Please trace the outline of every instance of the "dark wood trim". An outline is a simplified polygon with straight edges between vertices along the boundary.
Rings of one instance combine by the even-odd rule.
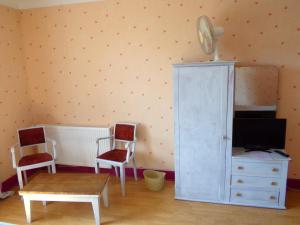
[[[287,182],[287,187],[289,188],[296,189],[300,190],[300,179],[288,179]]]
[[[18,186],[18,181],[17,176],[16,174],[3,181],[2,184],[2,190],[3,192],[8,191],[12,189],[16,186]],[[38,169],[34,169],[32,170],[28,170],[27,172],[27,176],[29,177],[38,171]]]
[[[12,188],[18,185],[17,176],[18,175],[14,175],[10,177],[9,178],[2,182],[2,189],[1,191],[3,192],[11,190]]]
[[[56,165],[57,172],[61,172],[80,173],[93,173],[95,172],[94,167],[76,166],[75,166],[56,164]],[[12,189],[18,185],[17,175],[13,175],[2,183],[2,191],[7,191]],[[166,173],[166,180],[169,180],[174,181],[175,179],[175,175],[174,171],[171,171],[157,170]],[[114,176],[115,176],[115,174],[114,169],[102,168],[101,167],[100,172],[109,173]],[[125,172],[126,176],[130,177],[134,176],[132,168],[125,168]],[[33,174],[39,171],[46,171],[46,167],[41,169],[30,170],[27,172],[29,177]],[[143,171],[146,169],[139,168],[138,167],[137,172],[139,178],[143,178]]]
[[[80,173],[94,173],[94,167],[76,166],[75,166],[56,164],[57,172],[61,172]],[[2,191],[7,191],[12,189],[16,186],[18,186],[17,176],[13,175],[2,183]],[[287,182],[287,187],[300,190],[300,179],[288,179]],[[166,173],[166,180],[174,181],[175,179],[175,171],[171,171],[157,170]],[[115,176],[114,170],[112,169],[102,168],[101,167],[100,172],[109,173],[113,176]],[[131,177],[133,177],[133,169],[131,168],[126,168],[125,170],[126,176]],[[44,171],[47,169],[45,168],[41,169],[37,169],[28,171],[28,175],[29,177],[33,174],[37,172],[42,170]],[[138,168],[137,170],[139,178],[143,178],[143,171],[146,169]]]
[[[66,165],[56,164],[56,168],[57,172],[79,173],[94,173],[95,171],[94,167],[82,166],[72,166]],[[18,186],[18,182],[17,175],[13,175],[7,179],[2,183],[2,191],[7,191],[12,189],[17,186]],[[287,186],[290,188],[296,189],[300,190],[300,179],[288,179],[287,182]],[[174,181],[175,179],[175,171],[171,171],[157,170],[166,173],[166,180],[169,180]],[[115,173],[113,169],[102,168],[101,167],[100,172],[112,174],[110,175],[115,176]],[[125,170],[126,176],[131,177],[133,177],[133,169],[131,168],[126,168]],[[46,168],[42,168],[42,169],[29,170],[28,175],[29,177],[33,174],[37,172],[37,171],[46,170]],[[143,178],[143,171],[147,169],[138,168],[137,170],[139,178]]]
[[[77,166],[61,165],[58,164],[56,165],[58,173],[59,172],[76,172],[81,173],[79,172],[93,173],[95,172],[94,167]],[[174,171],[170,171],[158,170],[157,171],[165,172],[166,174],[166,180],[169,180],[174,181],[175,179],[175,175]],[[125,172],[126,176],[130,177],[134,177],[133,170],[134,169],[126,167],[125,170]],[[100,172],[109,173],[112,175],[115,175],[115,173],[113,169],[102,168],[101,167]],[[138,168],[137,171],[138,176],[139,178],[143,178],[143,171],[147,169]]]

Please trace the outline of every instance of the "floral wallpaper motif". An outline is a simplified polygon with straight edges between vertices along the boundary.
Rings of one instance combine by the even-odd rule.
[[[30,103],[27,91],[27,80],[25,74],[23,55],[23,51],[21,42],[20,23],[20,12],[7,7],[0,6],[0,182],[16,172],[12,168],[11,158],[9,149],[11,145],[16,142],[16,128],[25,127],[31,123],[30,108]]]
[[[296,0],[277,1],[271,0],[136,0],[107,0],[92,3],[68,5],[28,10],[23,10],[20,17],[26,70],[34,123],[53,123],[99,125],[113,124],[117,121],[136,121],[140,123],[138,130],[137,158],[139,166],[150,168],[174,169],[173,122],[173,99],[172,63],[189,62],[209,59],[201,50],[196,34],[196,18],[201,15],[209,15],[214,24],[225,27],[225,34],[220,40],[221,59],[237,60],[242,65],[273,65],[279,68],[279,95],[278,99],[279,117],[286,117],[288,120],[286,148],[293,158],[288,176],[300,179],[300,153],[297,149],[300,143],[298,136],[300,132],[299,101],[300,71],[300,19],[299,14],[300,2]]]

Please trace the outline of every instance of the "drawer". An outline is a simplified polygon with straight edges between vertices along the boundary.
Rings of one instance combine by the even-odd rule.
[[[265,177],[280,177],[282,168],[281,163],[268,163],[264,162],[264,163],[237,161],[239,160],[233,160],[232,163],[232,174],[239,175],[249,175]]]
[[[232,188],[231,190],[231,194],[230,201],[234,203],[238,203],[251,205],[264,206],[274,206],[278,205],[279,199],[279,191],[264,191],[247,189],[247,190],[242,189],[238,189]]]
[[[233,175],[231,181],[231,186],[234,187],[247,187],[266,188],[279,188],[280,186],[280,180],[279,178],[271,177],[261,177],[245,176]]]

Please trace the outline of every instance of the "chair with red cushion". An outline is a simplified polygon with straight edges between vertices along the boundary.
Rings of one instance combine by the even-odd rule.
[[[132,160],[133,164],[134,176],[137,181],[137,173],[135,156],[136,134],[136,124],[128,123],[117,123],[114,128],[114,132],[112,136],[101,138],[100,137],[97,141],[98,146],[95,167],[95,172],[99,174],[99,164],[107,164],[114,167],[117,177],[118,175],[118,168],[120,168],[120,172],[121,190],[123,196],[125,196],[125,166]],[[111,146],[110,150],[104,153],[99,155],[100,142],[108,139],[112,140],[111,142]]]
[[[20,190],[23,186],[22,172],[23,172],[25,185],[27,183],[27,179],[26,170],[28,170],[43,167],[48,167],[48,171],[50,172],[50,166],[52,169],[52,173],[56,173],[55,161],[56,157],[56,142],[46,137],[45,136],[45,132],[44,127],[29,127],[31,128],[19,129],[18,132],[18,143],[11,147],[12,158],[13,168],[17,169],[17,174]],[[33,148],[36,147],[39,149],[43,149],[43,152],[41,152],[29,155],[24,155],[25,148],[29,148],[31,149]],[[17,163],[15,150],[17,146],[20,151],[20,158]],[[52,144],[52,149],[51,153],[48,152],[48,143]]]

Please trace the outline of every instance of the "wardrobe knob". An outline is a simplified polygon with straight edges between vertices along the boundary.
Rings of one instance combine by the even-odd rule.
[[[277,198],[274,196],[270,196],[270,200],[275,200]]]
[[[245,168],[242,166],[238,166],[237,169],[239,170],[243,170]]]
[[[273,182],[275,181],[271,182],[272,187],[273,186],[277,186],[277,182]]]
[[[273,167],[272,172],[278,172],[280,170],[278,168],[274,168]]]
[[[243,195],[240,193],[236,193],[237,198],[238,197],[241,197]]]
[[[239,179],[238,178],[237,183],[243,183],[243,180]]]

